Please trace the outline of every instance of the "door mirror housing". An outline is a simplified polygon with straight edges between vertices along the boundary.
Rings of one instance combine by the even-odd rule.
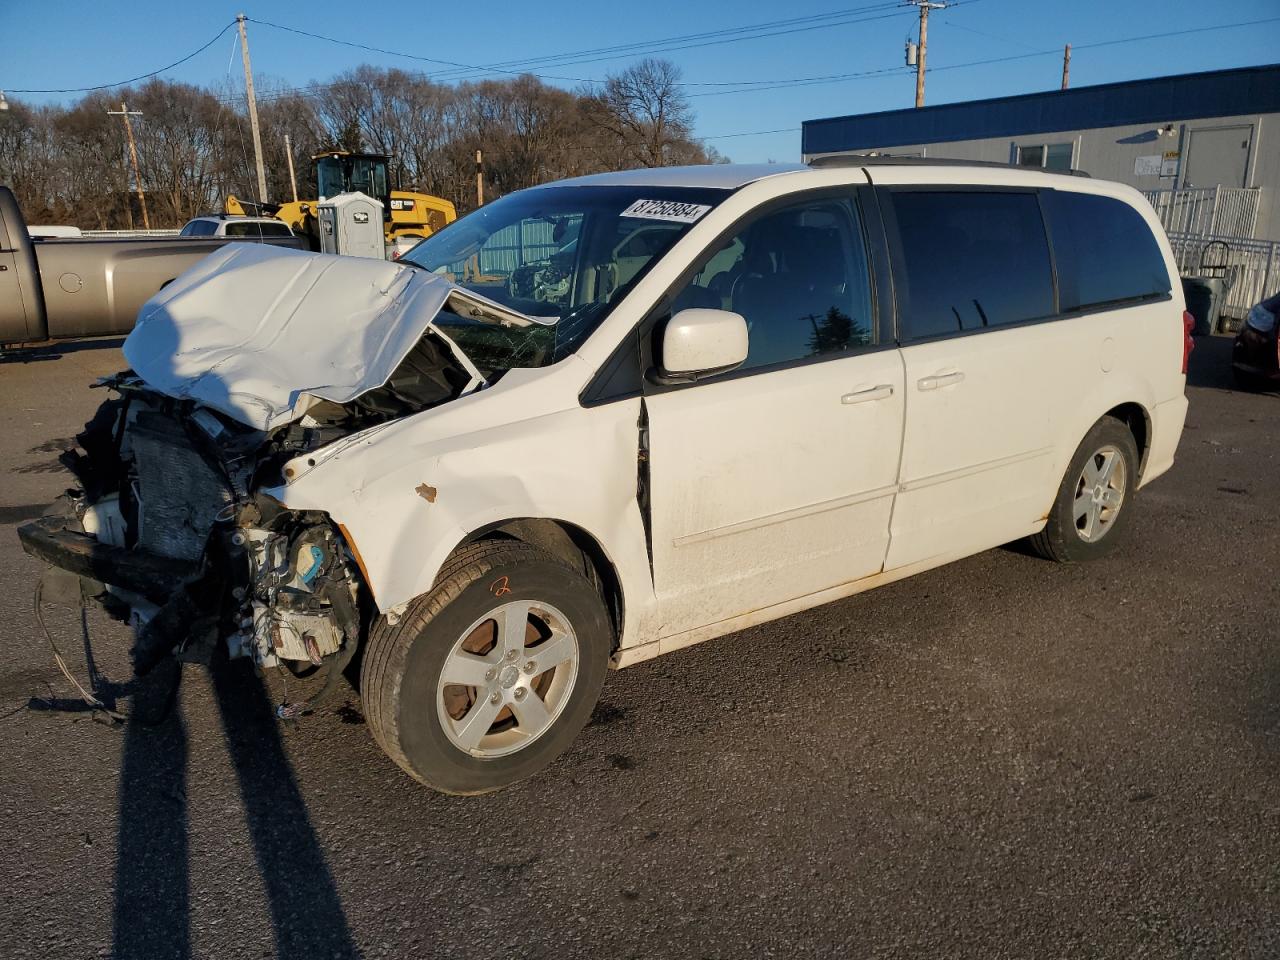
[[[664,379],[676,382],[690,382],[706,376],[729,371],[739,366],[746,360],[748,351],[748,327],[742,315],[725,310],[704,308],[688,308],[678,312],[670,318],[663,333],[661,373]]]

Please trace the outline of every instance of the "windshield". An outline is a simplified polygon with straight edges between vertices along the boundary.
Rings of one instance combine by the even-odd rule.
[[[362,192],[369,196],[385,201],[389,198],[386,158],[379,156],[340,156],[330,155],[321,157],[316,162],[316,169],[319,197],[330,199],[345,192]]]
[[[545,325],[516,329],[503,328],[443,312],[434,319],[487,376],[509,368],[551,364],[577,348],[632,286],[695,223],[727,196],[727,191],[687,188],[565,186],[538,188],[512,194],[474,212],[418,244],[401,258],[521,313],[543,320]]]

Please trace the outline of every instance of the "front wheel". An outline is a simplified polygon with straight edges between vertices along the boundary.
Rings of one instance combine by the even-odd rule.
[[[1032,548],[1043,557],[1064,563],[1092,560],[1109,553],[1117,544],[1128,514],[1128,506],[1137,486],[1139,457],[1136,442],[1127,425],[1113,417],[1104,417],[1089,431],[1072,458],[1049,513],[1045,529],[1029,538]]]
[[[431,591],[414,601],[395,626],[381,618],[370,635],[360,684],[367,718],[378,745],[406,771],[431,787],[448,793],[473,794],[499,789],[540,771],[561,754],[586,724],[603,683],[612,644],[612,629],[603,598],[589,579],[554,556],[520,541],[494,540],[465,546],[450,560]]]

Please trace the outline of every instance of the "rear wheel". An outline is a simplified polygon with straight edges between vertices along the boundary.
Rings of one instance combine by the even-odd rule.
[[[1050,511],[1045,529],[1030,538],[1032,548],[1043,557],[1060,562],[1075,562],[1095,559],[1108,553],[1117,545],[1128,515],[1128,504],[1137,485],[1139,456],[1133,435],[1125,424],[1111,417],[1104,417],[1090,430],[1073,456]]]
[[[598,590],[584,575],[550,554],[519,541],[497,540],[465,546],[449,561],[431,591],[412,602],[395,626],[380,618],[370,635],[361,683],[366,715],[376,740],[394,761],[422,782],[444,792],[470,794],[498,789],[534,774],[552,762],[570,744],[588,720],[602,685],[613,640],[610,619]]]
[[[1232,372],[1235,388],[1243,392],[1260,392],[1264,387],[1264,380],[1255,374],[1242,370],[1238,367],[1233,365]]]

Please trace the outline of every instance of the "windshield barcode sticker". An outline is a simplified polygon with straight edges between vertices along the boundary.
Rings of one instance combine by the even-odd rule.
[[[621,217],[643,218],[684,223],[693,223],[709,211],[712,206],[672,201],[648,200],[641,199],[636,201],[621,213]]]

